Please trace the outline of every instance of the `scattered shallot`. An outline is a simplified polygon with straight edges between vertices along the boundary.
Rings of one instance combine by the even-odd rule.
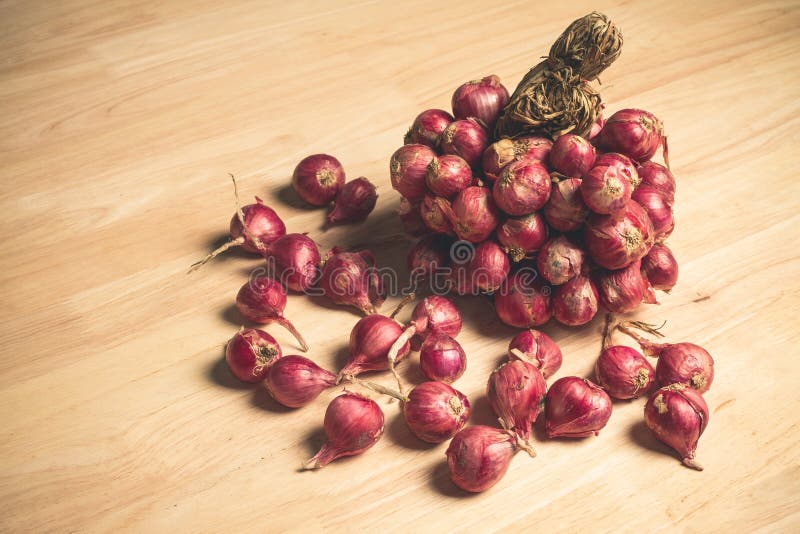
[[[284,406],[292,408],[298,408],[306,405],[318,397],[322,391],[335,385],[337,380],[336,375],[320,367],[315,363],[307,358],[296,355],[288,355],[280,358],[270,367],[264,381],[265,387],[274,400]]]
[[[512,360],[503,364],[492,372],[487,383],[487,397],[491,408],[503,423],[504,428],[512,430],[526,442],[530,440],[533,424],[538,416],[546,391],[546,383],[539,369],[524,360]]]
[[[322,269],[319,286],[325,296],[331,299],[335,304],[354,306],[366,314],[375,313],[376,307],[382,303],[385,298],[382,285],[375,266],[375,260],[373,255],[368,249],[357,252],[336,252],[326,261]]]
[[[435,333],[430,335],[425,339],[420,348],[420,369],[423,375],[431,380],[450,384],[460,378],[466,370],[467,361],[465,352],[460,343],[446,334]]]
[[[673,384],[660,388],[650,397],[644,409],[645,423],[657,439],[672,448],[679,454],[684,465],[697,470],[704,469],[695,459],[695,453],[698,442],[708,423],[709,415],[707,404],[699,393],[681,384]]]
[[[240,380],[253,383],[263,380],[271,365],[276,361],[281,358],[282,352],[280,347],[275,339],[267,333],[258,329],[242,329],[228,342],[225,355],[227,363],[232,373]]]
[[[482,492],[494,486],[506,473],[513,457],[518,450],[527,446],[519,438],[509,431],[481,425],[467,427],[458,432],[453,438],[446,452],[450,478],[457,487],[469,492]]]
[[[299,197],[309,204],[316,206],[325,206],[335,199],[339,191],[345,182],[345,173],[341,164],[335,157],[325,154],[316,154],[307,157],[300,161],[294,171],[292,179],[292,186]]]
[[[552,316],[552,307],[550,295],[551,288],[540,281],[531,270],[521,270],[509,275],[494,296],[494,302],[497,315],[500,320],[507,325],[519,328],[529,328],[546,323]]]
[[[290,321],[283,316],[287,301],[287,295],[280,283],[270,277],[258,276],[253,278],[243,285],[236,296],[236,305],[239,312],[246,320],[261,324],[269,324],[274,322],[285,328],[295,337],[303,351],[307,351],[308,347],[303,337]]]
[[[509,344],[509,358],[523,360],[537,367],[544,378],[550,378],[561,366],[563,357],[560,348],[548,335],[538,330],[528,329],[516,335]]]
[[[375,185],[370,182],[366,177],[360,177],[344,184],[335,199],[334,206],[327,218],[328,224],[334,224],[342,222],[359,222],[364,220],[373,210],[377,201],[377,194]]]
[[[643,273],[653,288],[665,291],[669,291],[673,288],[677,281],[679,269],[678,264],[668,246],[663,244],[655,244],[643,259],[641,264]]]
[[[546,397],[545,408],[546,433],[549,438],[560,437],[580,438],[598,434],[610,419],[612,408],[611,400],[607,393],[600,387],[588,380],[572,376],[561,378],[551,385]]]

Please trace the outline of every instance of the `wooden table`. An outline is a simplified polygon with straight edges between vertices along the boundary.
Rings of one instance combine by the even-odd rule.
[[[64,2],[0,3],[0,168],[2,172],[2,362],[0,366],[0,527],[5,531],[414,531],[563,529],[572,531],[735,530],[797,531],[800,526],[800,448],[798,444],[798,314],[800,307],[798,119],[800,115],[798,5],[791,2],[616,2],[596,3],[376,2]],[[397,197],[389,185],[387,162],[415,114],[428,107],[448,107],[452,90],[464,81],[495,72],[512,88],[569,22],[596,7],[619,23],[626,39],[621,58],[601,77],[608,110],[634,106],[654,111],[669,128],[672,167],[678,177],[677,229],[670,240],[681,265],[681,281],[660,306],[641,307],[635,317],[661,323],[670,340],[691,340],[708,348],[717,360],[715,384],[706,396],[712,416],[697,453],[706,471],[689,471],[641,425],[643,401],[615,404],[612,420],[597,439],[537,443],[538,459],[517,456],[504,480],[485,495],[467,496],[451,486],[444,463],[445,444],[429,448],[411,437],[398,416],[397,404],[380,399],[387,418],[387,434],[369,453],[310,474],[295,471],[320,443],[319,431],[325,407],[337,388],[298,412],[280,409],[260,387],[243,386],[230,376],[222,359],[225,342],[239,326],[232,297],[259,261],[234,252],[188,277],[185,269],[224,236],[234,203],[228,172],[238,176],[243,196],[259,195],[280,212],[291,232],[307,231],[324,246],[370,244],[383,266],[401,266],[408,243],[398,238]],[[324,211],[300,208],[286,186],[296,161],[315,151],[339,156],[351,177],[366,175],[379,185],[379,205],[366,224],[323,231]],[[492,422],[482,391],[514,331],[498,324],[486,299],[461,299],[467,325],[460,338],[469,355],[469,371],[456,385],[473,399],[473,423]],[[328,368],[339,367],[356,314],[299,295],[290,297],[287,313],[306,335],[314,359]],[[560,375],[590,375],[599,346],[599,320],[581,329],[546,328],[566,352]],[[289,354],[297,348],[285,330],[269,327]]]

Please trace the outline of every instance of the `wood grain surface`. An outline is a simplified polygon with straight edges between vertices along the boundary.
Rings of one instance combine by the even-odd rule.
[[[0,215],[3,249],[0,267],[0,529],[4,531],[448,531],[616,531],[800,531],[799,379],[800,206],[800,89],[800,14],[797,2],[689,1],[667,2],[329,2],[197,1],[141,2],[64,0],[57,2],[0,1]],[[241,324],[233,305],[235,293],[260,261],[234,252],[187,277],[187,267],[224,238],[234,205],[228,172],[237,175],[243,196],[259,195],[282,215],[290,231],[307,232],[325,247],[365,245],[374,250],[381,266],[402,266],[408,242],[399,237],[398,197],[390,187],[387,162],[416,113],[428,107],[448,107],[452,90],[464,81],[494,72],[512,89],[570,21],[595,9],[605,12],[621,26],[625,39],[621,58],[602,75],[602,93],[609,110],[634,106],[651,110],[665,121],[678,186],[675,234],[669,239],[682,268],[679,285],[656,306],[643,306],[634,317],[661,323],[669,339],[693,341],[708,348],[717,361],[715,383],[706,396],[712,417],[697,451],[705,472],[684,469],[674,453],[654,440],[642,424],[643,401],[615,403],[611,421],[596,439],[537,442],[538,458],[516,457],[507,476],[488,493],[470,497],[455,489],[448,479],[442,446],[425,446],[411,436],[398,416],[398,404],[379,399],[386,415],[386,435],[370,452],[312,473],[296,472],[319,444],[322,415],[336,388],[299,411],[280,409],[260,387],[244,386],[231,377],[222,358],[225,343]],[[316,151],[337,155],[352,178],[363,174],[379,185],[379,206],[365,224],[322,231],[325,211],[302,208],[287,186],[296,161]],[[474,403],[472,423],[492,423],[483,393],[488,372],[497,365],[514,330],[499,324],[487,299],[458,299],[467,323],[460,338],[469,356],[469,369],[457,385]],[[340,367],[356,313],[296,294],[286,310],[311,344],[311,358],[331,369]],[[563,348],[566,360],[558,376],[590,376],[599,346],[600,320],[581,328],[545,327]],[[288,332],[268,326],[289,354],[298,351]],[[416,363],[403,369],[406,379],[418,380]]]

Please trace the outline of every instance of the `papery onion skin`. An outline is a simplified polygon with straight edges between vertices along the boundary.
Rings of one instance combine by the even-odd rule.
[[[675,450],[681,458],[683,464],[697,470],[704,469],[695,460],[696,446],[708,423],[709,415],[707,404],[699,393],[681,384],[674,384],[662,388],[654,392],[645,406],[644,412],[646,425],[658,440]]]
[[[549,438],[559,437],[580,438],[598,434],[610,419],[612,408],[611,399],[603,389],[590,381],[576,377],[565,377],[558,380],[551,385],[546,397],[545,409],[546,433]]]
[[[594,165],[599,166],[613,167],[617,169],[622,177],[626,179],[634,191],[641,183],[641,177],[639,176],[636,164],[629,158],[623,154],[610,152],[597,155]]]
[[[300,161],[294,171],[292,179],[292,185],[295,191],[302,200],[314,206],[324,206],[332,202],[345,182],[345,173],[341,164],[335,157],[325,154],[314,154]]]
[[[637,398],[649,392],[655,382],[655,372],[652,366],[641,353],[630,347],[619,345],[604,348],[595,364],[595,375],[597,382],[612,398],[624,400]]]
[[[583,249],[562,235],[551,239],[539,251],[536,264],[539,275],[552,284],[559,285],[565,283],[576,276],[581,272],[585,260]]]
[[[390,159],[390,175],[392,186],[404,197],[410,200],[420,200],[427,193],[426,179],[427,167],[437,154],[428,146],[420,144],[408,144],[397,149]]]
[[[629,182],[615,166],[594,165],[583,177],[581,185],[581,194],[585,204],[592,212],[602,214],[612,214],[616,216],[623,212],[632,195],[632,188]]]
[[[375,186],[366,177],[360,177],[344,184],[336,197],[333,208],[327,217],[327,223],[332,224],[344,222],[359,222],[365,220],[375,207],[378,197]]]
[[[304,292],[316,284],[319,278],[319,268],[321,261],[321,256],[317,244],[305,234],[291,233],[281,237],[268,247],[267,260],[270,267],[274,268],[275,274],[286,287],[297,292]]]
[[[426,182],[428,189],[436,195],[446,198],[451,198],[464,189],[472,185],[473,179],[472,171],[468,163],[462,158],[456,155],[449,154],[436,157],[432,160],[427,169]]]
[[[270,368],[265,378],[264,385],[271,396],[281,405],[292,408],[298,408],[308,404],[318,397],[322,391],[336,385],[336,375],[320,367],[313,361],[299,355],[287,355],[277,360]]]
[[[547,240],[548,234],[547,226],[542,216],[538,212],[520,217],[512,217],[505,220],[497,229],[497,238],[513,261],[518,262],[541,248]]]
[[[462,327],[462,317],[458,309],[449,298],[437,295],[432,295],[425,298],[417,304],[412,312],[410,324],[414,326],[415,334],[422,339],[431,334],[445,334],[452,337],[457,336]]]
[[[530,328],[544,324],[552,317],[551,288],[535,277],[535,273],[523,269],[510,275],[494,295],[494,302],[497,315],[500,320],[507,325],[519,328]]]
[[[429,443],[441,443],[451,438],[465,426],[470,414],[470,404],[466,396],[445,383],[432,381],[422,383],[414,387],[408,396],[408,400],[403,403],[403,415],[409,430],[418,438]]]
[[[607,120],[598,137],[598,144],[608,152],[619,152],[636,161],[642,162],[651,159],[664,141],[664,130],[662,122],[650,112],[637,109],[623,109],[615,113]]]
[[[556,342],[546,334],[538,330],[532,329],[528,329],[516,335],[509,343],[509,359],[520,359],[520,356],[513,350],[515,349],[521,353],[524,357],[524,361],[530,363],[539,369],[544,378],[548,378],[557,372],[562,365],[563,357],[562,353]]]
[[[597,313],[599,300],[597,288],[590,278],[582,275],[578,275],[556,288],[552,298],[554,316],[557,321],[564,325],[573,326],[583,325],[591,321]]]
[[[443,154],[453,154],[459,156],[465,160],[472,167],[477,169],[480,165],[482,156],[489,143],[488,133],[484,127],[474,119],[469,119],[457,120],[451,123],[443,132],[440,138],[440,146]]]
[[[355,376],[363,372],[389,370],[388,354],[391,347],[404,331],[402,327],[397,321],[382,315],[374,314],[361,318],[351,331],[349,342],[349,359],[338,375],[341,377]],[[395,362],[399,362],[409,354],[410,349],[407,342],[398,350]]]
[[[426,337],[420,348],[420,369],[423,375],[430,380],[451,384],[463,375],[466,370],[467,364],[466,353],[458,341],[445,334],[434,333]]]
[[[446,452],[449,471],[451,479],[456,486],[468,492],[479,492],[486,491],[497,483],[504,476],[517,449],[515,439],[505,431],[488,426],[476,425],[464,428],[454,436]]]
[[[572,134],[565,134],[558,137],[554,143],[550,155],[550,164],[555,171],[569,177],[581,177],[591,169],[594,163],[596,155],[596,150],[589,141],[582,137]]]
[[[542,208],[549,198],[551,190],[551,182],[549,173],[545,167],[537,160],[527,158],[513,162],[506,166],[492,187],[492,194],[495,202],[499,209],[512,216],[521,216],[530,214]]]
[[[586,206],[580,193],[581,179],[571,178],[553,184],[550,197],[543,209],[543,213],[547,222],[553,229],[563,232],[571,232],[581,228],[589,214],[589,210]]]
[[[638,169],[638,173],[641,179],[641,184],[652,187],[660,192],[667,203],[671,206],[674,202],[674,198],[676,187],[675,179],[671,171],[662,165],[651,161],[646,161]]]
[[[505,167],[511,163],[523,159],[530,159],[537,160],[546,165],[553,145],[551,140],[541,137],[522,137],[515,139],[500,139],[488,147],[484,152],[482,158],[482,169],[486,178],[492,182],[497,180]]]
[[[435,149],[438,147],[440,135],[449,124],[455,120],[453,116],[446,111],[439,109],[428,109],[419,114],[415,119],[405,138],[405,144],[423,144]]]
[[[491,75],[482,79],[468,82],[460,86],[454,93],[452,97],[452,107],[454,116],[458,119],[464,119],[472,117],[479,119],[487,127],[489,131],[493,131],[496,122],[503,108],[508,104],[509,94],[507,90],[500,82],[499,76]]]
[[[653,224],[656,240],[661,241],[667,238],[673,232],[675,223],[673,212],[671,206],[657,189],[647,185],[642,185],[633,192],[632,198],[644,208]]]
[[[678,264],[673,255],[671,250],[667,245],[661,244],[655,244],[643,259],[641,264],[643,273],[653,288],[665,291],[669,291],[676,285],[679,272]]]
[[[604,308],[610,312],[619,314],[628,313],[634,310],[639,306],[646,296],[648,283],[641,273],[641,260],[636,260],[627,267],[612,271],[601,271],[596,277],[600,300]]]
[[[492,292],[499,288],[508,275],[510,270],[510,264],[508,256],[502,248],[496,243],[492,241],[485,241],[477,246],[472,259],[468,264],[467,273],[471,280],[471,286],[483,292]]]
[[[443,234],[452,234],[453,230],[452,225],[441,203],[440,198],[430,194],[426,194],[420,204],[420,214],[423,222],[428,229],[436,233]]]
[[[487,239],[500,223],[500,213],[492,197],[491,192],[485,187],[471,186],[461,191],[450,205],[441,198],[438,203],[447,217],[459,239],[465,240],[474,243],[479,243]]]
[[[226,362],[233,375],[241,381],[253,383],[263,380],[269,370],[270,366],[282,356],[281,348],[275,339],[267,333],[258,329],[242,329],[229,341],[226,347]]]
[[[318,453],[305,464],[304,469],[318,469],[339,458],[361,454],[375,444],[381,437],[384,431],[384,416],[379,406],[374,401],[363,396],[352,392],[345,392],[330,403],[326,411],[324,421],[324,428],[327,440]]]
[[[592,214],[587,221],[584,236],[585,245],[592,259],[602,267],[612,270],[623,268],[644,257],[653,245],[654,241],[654,231],[652,223],[643,208],[634,201],[629,201],[626,207],[625,213],[618,220],[610,215]]]
[[[541,403],[546,393],[546,383],[539,369],[533,365],[522,360],[512,360],[503,364],[492,372],[487,383],[487,396],[489,404],[493,411],[503,422],[505,427],[517,433],[523,440],[527,441],[531,438],[532,426],[539,414]]]

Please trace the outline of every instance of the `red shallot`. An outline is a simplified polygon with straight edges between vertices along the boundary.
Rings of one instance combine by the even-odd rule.
[[[518,262],[540,249],[547,240],[548,233],[545,221],[538,212],[520,217],[506,219],[497,229],[497,238],[513,261]]]
[[[582,325],[591,321],[597,313],[599,300],[597,288],[588,276],[578,275],[561,285],[557,287],[552,297],[553,312],[556,320],[562,324],[572,326]]]
[[[654,240],[654,232],[652,223],[643,208],[633,200],[627,203],[625,212],[621,218],[617,219],[610,215],[599,215],[595,214],[589,217],[584,235],[586,247],[592,259],[601,266],[607,269],[619,269],[627,266],[644,256],[652,247]]]
[[[282,352],[280,347],[275,339],[267,333],[258,329],[241,329],[228,343],[226,349],[226,361],[232,373],[240,380],[253,383],[261,381],[267,373],[274,362],[281,358]]]
[[[451,224],[458,238],[474,243],[478,243],[487,239],[499,224],[500,220],[500,213],[495,204],[490,191],[486,187],[471,186],[461,191],[452,202],[452,204],[441,198],[437,199],[437,203]]]
[[[627,204],[631,198],[632,188],[629,182],[615,166],[608,166],[596,165],[583,177],[580,190],[582,197],[587,207],[595,213],[604,214],[612,214],[616,216],[623,212]]]
[[[491,408],[503,423],[504,428],[512,430],[526,442],[530,440],[533,424],[538,416],[540,408],[546,392],[546,383],[539,369],[533,365],[522,360],[511,360],[497,368],[491,373],[487,385],[487,397]]]
[[[672,384],[657,390],[649,399],[644,409],[645,423],[657,439],[672,448],[679,454],[684,465],[697,470],[703,470],[702,466],[695,460],[695,453],[698,442],[708,423],[709,415],[707,404],[699,393],[681,384]]]
[[[481,425],[467,427],[458,432],[453,438],[446,452],[448,467],[451,479],[456,486],[468,492],[481,492],[487,490],[496,484],[506,473],[513,457],[518,450],[526,445],[510,431]]]
[[[384,431],[384,416],[379,406],[373,400],[353,392],[346,392],[332,400],[326,411],[324,421],[324,429],[327,440],[318,453],[305,463],[303,468],[307,470],[320,468],[339,458],[361,454],[375,444],[380,438]]]
[[[443,132],[440,138],[440,146],[443,154],[452,154],[457,155],[464,159],[471,167],[476,168],[480,165],[482,156],[489,143],[489,138],[485,127],[473,118],[457,120],[448,125]]]
[[[390,175],[392,186],[404,197],[410,200],[419,200],[424,196],[427,190],[426,185],[426,179],[427,167],[437,154],[429,146],[418,144],[408,144],[399,148],[392,156],[390,162]]]
[[[551,385],[546,397],[545,408],[546,434],[549,438],[560,437],[580,438],[599,434],[600,429],[604,427],[610,418],[612,409],[611,399],[603,389],[588,380],[573,376],[561,378]]]
[[[422,238],[410,249],[407,258],[407,265],[412,277],[421,276],[428,277],[448,267],[450,263],[450,251],[453,241],[450,237],[439,234],[434,234]]]
[[[450,198],[454,196],[459,192],[472,184],[473,180],[472,170],[467,162],[462,158],[456,155],[443,155],[433,159],[427,168],[426,181],[427,187],[435,194],[445,198]]]
[[[460,86],[452,96],[452,108],[456,119],[464,119],[472,117],[479,119],[492,132],[494,125],[503,109],[509,101],[509,93],[501,83],[499,77],[492,75],[479,80],[470,81]]]
[[[515,272],[508,277],[494,295],[494,302],[497,316],[505,324],[519,328],[529,328],[546,323],[552,316],[552,307],[550,295],[551,288],[543,284],[529,268]]]
[[[373,210],[376,204],[378,195],[377,194],[375,185],[370,182],[366,177],[360,177],[344,184],[335,199],[334,206],[327,218],[327,223],[332,224],[343,222],[359,222],[364,220]]]
[[[325,296],[329,297],[336,304],[353,306],[365,313],[375,313],[376,307],[382,303],[385,298],[382,285],[375,266],[375,260],[373,254],[366,249],[359,252],[336,252],[325,263],[322,269],[319,286]]]
[[[492,241],[484,241],[475,248],[474,254],[467,267],[467,275],[470,279],[472,287],[483,292],[492,292],[499,288],[508,275],[510,269],[510,265],[508,257],[504,250],[496,243]]]
[[[305,292],[317,283],[319,276],[319,266],[321,262],[321,257],[317,244],[305,234],[291,233],[280,238],[267,248],[267,260],[270,267],[274,269],[275,275],[287,288],[299,292]]]
[[[434,333],[427,337],[420,348],[420,367],[422,374],[430,380],[437,381],[450,384],[460,378],[466,370],[467,362],[465,351],[457,341],[446,334]]]
[[[266,388],[270,395],[281,405],[292,408],[298,408],[306,405],[316,399],[322,391],[335,385],[337,380],[336,375],[320,367],[308,358],[296,355],[288,355],[280,358],[270,367],[264,382]]]
[[[523,360],[537,367],[544,378],[550,378],[561,366],[563,357],[560,348],[548,335],[538,330],[529,329],[516,335],[509,344],[509,358]]]
[[[597,286],[599,291],[600,301],[607,311],[622,314],[635,310],[645,298],[648,288],[648,283],[642,275],[640,260],[636,260],[625,268],[612,271],[604,271],[597,276]]]
[[[501,139],[489,146],[484,152],[482,158],[482,168],[487,179],[491,181],[496,181],[504,168],[510,163],[523,159],[534,159],[546,164],[553,144],[551,140],[541,137],[521,137],[516,139]]]
[[[674,217],[672,209],[670,205],[664,198],[660,191],[648,185],[641,185],[632,193],[632,198],[644,208],[653,224],[655,240],[661,241],[667,238],[672,232],[674,228]]]
[[[316,206],[324,206],[332,202],[345,182],[345,172],[341,164],[335,157],[325,154],[316,154],[307,157],[300,161],[294,171],[292,179],[292,186],[299,197],[309,204]]]
[[[402,347],[406,346],[409,340],[416,334],[422,341],[431,334],[445,334],[453,338],[460,332],[462,325],[462,320],[460,312],[450,300],[444,297],[436,295],[432,295],[425,298],[416,305],[412,313],[411,319],[401,336],[399,333],[388,354],[389,360],[396,361]]]
[[[283,316],[287,301],[287,295],[280,283],[270,277],[259,276],[253,278],[243,285],[236,296],[236,305],[239,312],[246,320],[261,324],[269,324],[274,322],[285,328],[295,337],[303,351],[307,351],[308,347],[303,337],[291,322]]]
[[[562,235],[551,239],[545,243],[539,252],[536,263],[539,275],[551,283],[559,285],[564,283],[581,273],[584,262],[584,254],[583,249],[579,247]]]
[[[646,185],[652,187],[661,193],[666,203],[671,206],[674,202],[674,198],[676,186],[674,177],[670,170],[662,165],[651,161],[643,162],[638,169],[638,173],[641,179],[642,185]]]
[[[438,147],[439,137],[444,130],[454,119],[450,113],[440,109],[428,109],[418,115],[406,135],[405,144],[421,144],[426,145],[434,149]]]
[[[643,259],[641,264],[643,273],[653,288],[665,291],[670,291],[675,285],[677,281],[679,269],[678,264],[668,246],[663,244],[655,244]]]
[[[558,137],[554,143],[550,155],[550,164],[555,171],[569,177],[580,177],[587,173],[594,163],[596,154],[595,148],[589,141],[582,137],[574,134],[565,134]]]
[[[563,232],[571,232],[579,229],[584,223],[589,213],[580,192],[581,179],[575,178],[569,178],[552,185],[550,198],[543,208],[544,216],[549,225],[554,229]]]
[[[493,185],[492,194],[496,204],[501,210],[510,215],[515,216],[528,215],[543,207],[549,198],[551,187],[550,175],[546,168],[536,160],[526,158],[514,162],[507,165]]]
[[[349,358],[339,374],[340,380],[349,376],[355,376],[363,372],[372,371],[382,371],[390,369],[389,354],[390,350],[403,332],[403,327],[395,320],[380,314],[373,314],[360,319],[351,331],[349,342]],[[410,350],[409,346],[406,342],[397,347],[393,361],[398,362],[408,355]]]
[[[652,114],[644,110],[632,109],[623,109],[615,113],[607,120],[598,137],[600,146],[609,152],[618,152],[624,154],[634,160],[642,162],[651,159],[656,152],[659,146],[667,146],[662,122]]]
[[[622,400],[637,398],[647,393],[653,384],[655,379],[653,367],[641,353],[632,348],[621,345],[612,345],[604,348],[595,364],[595,376],[598,384],[613,398]]]
[[[410,431],[421,440],[430,443],[441,443],[451,438],[465,426],[470,414],[470,404],[466,396],[450,386],[441,382],[430,381],[422,383],[414,387],[403,402],[403,416]]]

